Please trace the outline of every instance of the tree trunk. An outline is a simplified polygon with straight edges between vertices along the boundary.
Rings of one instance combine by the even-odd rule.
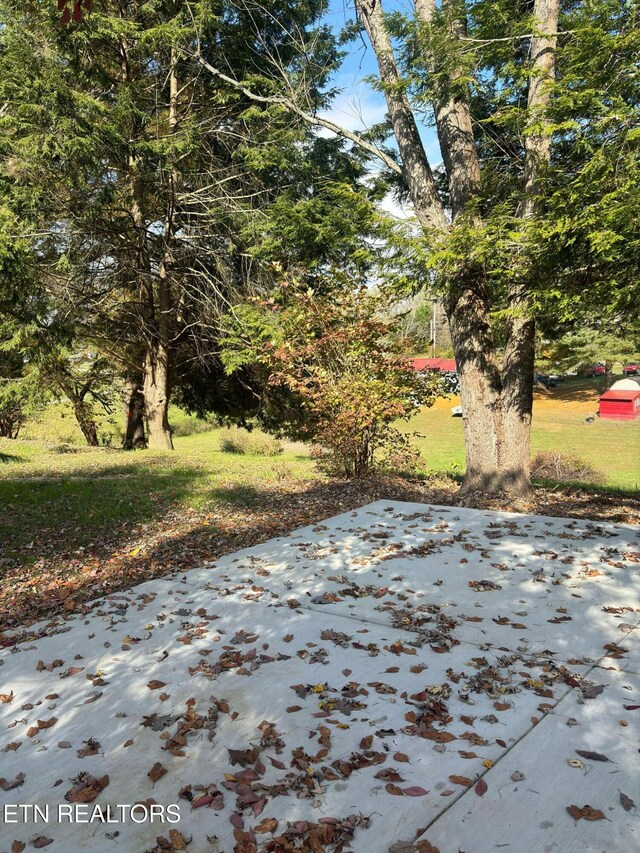
[[[170,368],[173,303],[171,284],[169,276],[175,233],[175,196],[177,189],[177,172],[174,166],[170,171],[171,202],[168,206],[165,218],[163,240],[164,248],[157,275],[157,302],[152,305],[153,329],[147,349],[144,368],[144,390],[145,412],[149,449],[173,449],[173,442],[168,420],[168,411],[170,392]],[[178,98],[177,53],[172,47],[169,80],[169,134],[175,133],[178,121],[177,102]]]
[[[145,359],[143,385],[144,408],[148,440],[148,448],[173,450],[173,442],[168,420],[169,392],[169,361],[167,348],[159,341],[155,341],[148,347]]]
[[[74,410],[74,414],[87,443],[88,446],[97,447],[99,443],[96,424],[83,400],[81,400],[73,403]]]
[[[521,493],[527,493],[524,483],[530,484],[530,441],[533,400],[533,378],[535,359],[535,322],[530,292],[530,271],[521,263],[516,250],[513,276],[508,289],[508,322],[503,364],[503,428],[505,432],[505,466],[513,468],[519,463],[521,474]],[[551,100],[550,84],[554,79],[556,38],[559,10],[559,0],[535,0],[533,14],[536,28],[541,34],[534,37],[531,43],[531,62],[527,105],[528,115],[527,119],[528,131],[524,141],[525,155],[522,198],[518,208],[518,214],[524,223],[540,212],[543,204],[544,180],[551,157],[551,136],[547,129],[548,121],[545,115]]]
[[[144,424],[144,396],[140,387],[137,382],[132,381],[128,383],[126,393],[126,417],[125,434],[123,442],[123,449],[127,450],[142,449],[146,447],[146,442]]]

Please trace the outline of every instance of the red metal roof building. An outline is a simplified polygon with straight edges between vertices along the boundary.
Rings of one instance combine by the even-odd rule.
[[[429,370],[434,371],[438,371],[442,373],[452,373],[457,371],[456,363],[454,359],[435,358],[417,358],[412,360],[412,365],[414,370],[419,371]]]
[[[609,390],[599,398],[599,417],[605,419],[617,419],[615,420],[627,419],[632,420],[640,417],[640,389],[636,391],[632,390]]]

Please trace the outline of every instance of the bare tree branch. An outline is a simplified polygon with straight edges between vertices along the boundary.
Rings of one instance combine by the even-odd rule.
[[[311,126],[321,126],[352,142],[360,148],[379,159],[390,169],[398,174],[403,175],[403,168],[383,151],[360,135],[341,126],[323,117],[308,113],[292,100],[281,96],[263,96],[254,92],[239,81],[227,75],[207,61],[199,51],[194,55],[199,64],[211,74],[241,92],[248,98],[257,103],[277,105],[285,107]]]

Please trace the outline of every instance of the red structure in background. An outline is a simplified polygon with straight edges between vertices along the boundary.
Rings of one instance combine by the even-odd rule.
[[[609,390],[602,395],[599,400],[599,415],[601,419],[632,420],[640,417],[640,389],[636,390]]]
[[[415,371],[437,371],[443,373],[453,373],[457,371],[456,363],[454,359],[435,358],[417,358],[412,360],[412,366]]]

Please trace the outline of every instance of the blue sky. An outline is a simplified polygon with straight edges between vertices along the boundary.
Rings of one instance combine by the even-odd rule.
[[[382,120],[387,112],[383,95],[372,88],[364,79],[369,76],[378,74],[376,60],[365,36],[347,46],[348,53],[339,73],[334,79],[334,85],[342,91],[326,114],[335,122],[352,130],[360,130]],[[353,0],[332,0],[326,20],[337,33],[346,21],[355,19],[355,14]],[[431,165],[440,162],[441,157],[434,130],[429,127],[423,127],[421,133]],[[408,0],[387,0],[383,4],[385,11],[399,10],[411,13],[413,4]]]

